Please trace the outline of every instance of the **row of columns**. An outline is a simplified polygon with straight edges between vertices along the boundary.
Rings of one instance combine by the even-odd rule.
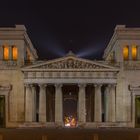
[[[36,99],[36,91],[34,86],[32,85],[28,85],[27,83],[25,90],[26,88],[25,105],[25,120],[26,122],[30,122],[35,121],[36,113],[35,115]],[[111,84],[105,88],[105,96],[106,100],[105,109],[105,121],[108,122],[115,122],[115,85]],[[63,108],[62,89],[62,84],[55,84],[55,121],[58,125],[62,125],[63,121]],[[85,90],[86,84],[79,84],[78,103],[78,124],[81,124],[86,122],[86,94]],[[95,84],[95,98],[94,104],[95,102],[94,109],[94,121],[97,122],[102,122],[102,99],[101,84]],[[39,122],[46,122],[46,84],[42,84],[38,86],[40,87],[39,99]]]

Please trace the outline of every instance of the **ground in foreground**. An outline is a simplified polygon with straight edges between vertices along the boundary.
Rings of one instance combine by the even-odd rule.
[[[0,140],[140,140],[140,129],[130,129],[118,128],[120,129],[113,128],[109,128],[91,129],[82,129],[78,128],[76,129],[66,128],[60,129],[62,128],[56,129],[37,128],[21,128],[19,129],[0,129]]]

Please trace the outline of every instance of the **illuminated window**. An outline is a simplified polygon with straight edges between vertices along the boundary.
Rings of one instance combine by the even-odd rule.
[[[18,50],[16,46],[13,46],[12,49],[12,58],[13,60],[17,60],[18,54]]]
[[[123,49],[123,58],[124,60],[128,60],[129,54],[129,46],[125,46]]]
[[[137,58],[137,47],[138,46],[134,45],[132,47],[132,60],[136,60]]]
[[[9,60],[9,47],[6,45],[4,45],[3,48],[3,59],[5,60]]]

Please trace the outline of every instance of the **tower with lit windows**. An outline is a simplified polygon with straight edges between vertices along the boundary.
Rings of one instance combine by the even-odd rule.
[[[37,59],[37,55],[35,50],[26,32],[26,30],[25,26],[21,25],[16,25],[15,27],[5,28],[0,28],[0,127],[7,126],[14,126],[13,122],[24,121],[24,87],[23,74],[21,70],[21,66],[22,68],[27,62],[31,62],[36,60]]]
[[[114,33],[106,49],[105,49],[103,58],[107,61],[113,61],[121,63],[122,62],[132,61],[136,61],[140,60],[140,28],[128,28],[124,25],[117,25],[114,31]]]
[[[131,28],[127,27],[124,25],[117,25],[114,31],[114,33],[106,49],[105,49],[103,58],[107,61],[112,63],[112,65],[116,65],[120,70],[117,77],[116,96],[116,119],[117,121],[128,122],[129,126],[140,126],[140,75],[140,28]]]
[[[16,27],[14,28],[0,28],[0,60],[2,61],[9,62],[10,64],[10,60],[12,63],[12,61],[22,66],[27,61],[31,61],[36,60],[37,56],[36,52],[26,32],[26,30],[25,26],[21,25],[16,25]]]

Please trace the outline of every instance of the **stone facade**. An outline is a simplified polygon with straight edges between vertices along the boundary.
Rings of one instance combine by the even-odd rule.
[[[52,128],[61,127],[65,127],[65,120],[64,102],[68,99],[74,101],[76,104],[76,123],[75,127],[89,128],[108,127],[138,127],[140,123],[139,121],[140,117],[139,109],[140,85],[140,28],[127,28],[123,25],[116,26],[114,33],[109,43],[104,52],[103,56],[104,60],[99,61],[83,59],[70,52],[64,57],[52,60],[39,61],[35,50],[26,32],[26,28],[22,25],[16,25],[16,28],[0,28],[0,122],[2,127],[54,127]]]

